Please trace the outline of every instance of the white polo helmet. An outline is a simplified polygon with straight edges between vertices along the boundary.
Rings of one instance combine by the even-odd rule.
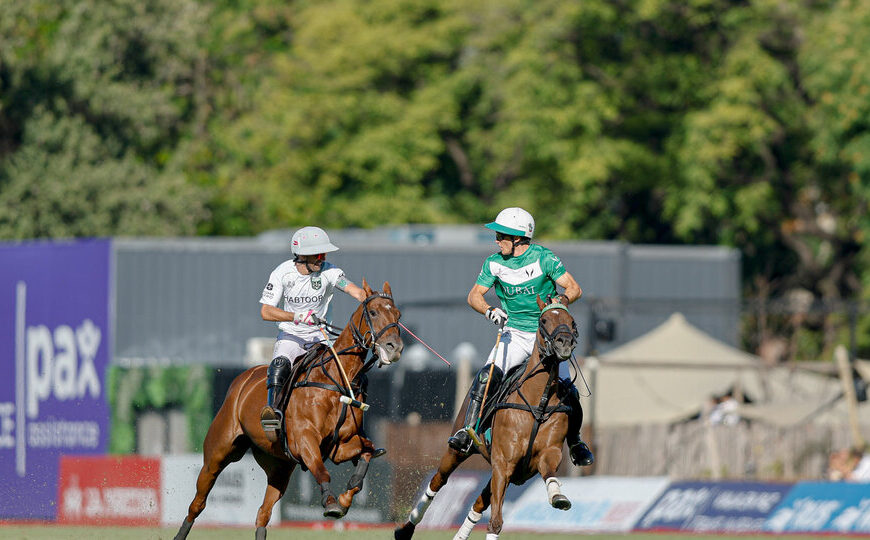
[[[531,239],[534,233],[535,225],[534,219],[530,213],[523,209],[518,207],[510,207],[500,211],[494,222],[485,225],[486,228],[509,235],[524,237]]]
[[[291,241],[291,252],[295,255],[315,255],[330,252],[337,251],[339,248],[331,243],[327,234],[324,230],[318,227],[311,226],[307,226],[296,231],[293,235]]]

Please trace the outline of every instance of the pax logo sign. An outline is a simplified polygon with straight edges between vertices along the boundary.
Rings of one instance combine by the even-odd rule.
[[[56,512],[58,458],[64,454],[97,454],[105,452],[108,435],[109,411],[105,393],[105,377],[109,362],[110,242],[89,241],[0,244],[0,499],[9,502],[0,506],[0,518],[19,519],[55,518]]]
[[[101,384],[94,365],[94,359],[99,348],[101,340],[101,331],[90,319],[86,319],[76,328],[66,325],[61,325],[52,330],[45,326],[28,327],[26,331],[26,350],[27,416],[31,418],[39,417],[39,403],[52,396],[61,402],[86,396],[99,397],[101,393]]]

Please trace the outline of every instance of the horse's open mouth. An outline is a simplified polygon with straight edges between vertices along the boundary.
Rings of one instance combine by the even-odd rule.
[[[392,352],[388,352],[386,347],[376,343],[376,348],[378,359],[378,366],[380,367],[389,365],[399,360],[401,354],[394,351]]]

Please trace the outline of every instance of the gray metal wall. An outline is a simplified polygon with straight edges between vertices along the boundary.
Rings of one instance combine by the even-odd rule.
[[[287,233],[252,239],[115,240],[115,362],[124,364],[153,363],[166,364],[205,363],[221,366],[241,366],[248,337],[272,337],[278,332],[274,324],[260,320],[258,298],[271,270],[289,256]],[[740,261],[738,251],[716,247],[635,246],[611,242],[542,244],[554,249],[584,290],[583,299],[571,308],[580,325],[588,328],[592,314],[615,320],[616,340],[607,343],[583,337],[578,352],[594,346],[601,352],[640,335],[666,320],[673,311],[682,311],[692,323],[718,338],[735,345],[740,302]],[[458,232],[440,242],[436,234],[423,236],[411,229],[410,240],[359,231],[330,231],[333,241],[342,248],[328,259],[345,270],[348,277],[359,285],[364,277],[376,290],[389,280],[404,324],[450,360],[459,342],[470,342],[483,357],[495,340],[495,327],[468,307],[465,300],[485,258],[497,248],[475,228]],[[338,292],[334,300],[333,323],[346,324],[356,301]]]

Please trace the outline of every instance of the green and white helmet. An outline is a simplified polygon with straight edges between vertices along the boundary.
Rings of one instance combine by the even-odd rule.
[[[339,248],[331,243],[327,234],[324,230],[318,227],[311,226],[307,226],[296,231],[293,235],[291,241],[291,252],[295,255],[316,255],[329,252],[337,251]]]
[[[509,235],[524,237],[531,239],[534,233],[535,225],[534,219],[530,213],[523,209],[518,207],[510,207],[500,211],[494,222],[485,225],[486,228]]]

